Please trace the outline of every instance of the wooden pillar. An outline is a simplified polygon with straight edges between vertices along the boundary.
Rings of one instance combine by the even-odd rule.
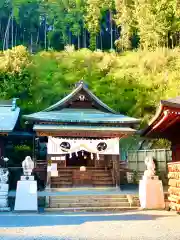
[[[120,186],[120,161],[119,157],[120,159],[119,155],[116,155],[116,164],[117,174],[116,172],[117,176],[117,185]]]
[[[180,161],[180,144],[174,143],[172,143],[172,161],[175,162]]]
[[[0,164],[4,164],[3,163],[2,157],[4,156],[4,143],[3,138],[0,137]]]
[[[115,179],[116,185],[116,186],[120,186],[120,162],[119,155],[112,155],[113,165],[113,171]]]

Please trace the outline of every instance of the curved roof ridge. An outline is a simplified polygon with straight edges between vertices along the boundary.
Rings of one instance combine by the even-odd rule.
[[[83,81],[80,81],[78,85],[75,86],[77,86],[72,92],[62,99],[56,103],[49,107],[43,110],[44,111],[46,112],[51,111],[57,108],[58,107],[60,107],[68,101],[79,92],[83,89],[91,98],[103,108],[107,111],[113,113],[113,114],[117,114],[118,113],[103,102],[91,92],[88,88],[84,83]]]

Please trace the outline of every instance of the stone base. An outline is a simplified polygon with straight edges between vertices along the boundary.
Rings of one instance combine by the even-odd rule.
[[[143,180],[159,180],[159,177],[158,176],[146,177],[148,176],[143,176]]]
[[[0,192],[7,192],[8,193],[9,188],[9,184],[4,183],[0,183]]]
[[[9,210],[8,205],[8,196],[9,184],[4,183],[0,183],[0,211],[9,211],[8,208]]]
[[[10,207],[6,207],[2,208],[0,206],[0,212],[10,212],[11,211]]]
[[[8,207],[8,195],[2,196],[1,194],[0,199],[0,208],[4,208]]]
[[[146,209],[164,209],[165,207],[164,196],[162,182],[161,180],[146,179],[148,180],[140,180],[139,189],[139,197],[141,208]]]
[[[37,186],[37,181],[33,181],[27,180],[28,181],[22,180],[24,181],[18,181],[17,186],[15,204],[14,211],[38,211],[38,207]]]
[[[21,176],[21,181],[34,181],[34,176]]]
[[[58,171],[51,171],[51,177],[58,177]]]

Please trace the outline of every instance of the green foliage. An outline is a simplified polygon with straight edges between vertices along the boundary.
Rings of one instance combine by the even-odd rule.
[[[164,139],[159,139],[157,140],[153,140],[152,143],[153,143],[151,147],[153,149],[159,149],[163,148],[170,149],[171,148],[171,144],[168,140]]]
[[[23,144],[18,143],[20,144],[18,144],[14,143],[11,147],[6,150],[7,152],[7,157],[8,157],[10,161],[8,163],[9,167],[10,166],[15,164],[20,165],[20,163],[24,160],[26,156],[31,156],[32,152],[32,146],[30,145],[31,143],[29,145]]]
[[[138,184],[139,182],[139,176],[138,171],[133,170],[133,171],[132,175],[133,173],[132,180],[133,185],[134,184]]]
[[[62,49],[68,44],[75,44],[77,49],[88,46],[92,50],[99,49],[109,49],[113,48],[115,43],[117,49],[124,50],[140,47],[144,49],[154,49],[157,47],[169,47],[173,48],[180,45],[180,13],[179,2],[175,0],[86,0],[10,0],[12,1],[0,0],[0,24],[1,28],[0,35],[0,49],[5,49],[22,44],[28,47],[32,53],[43,49],[47,50],[51,48],[58,50]]]
[[[138,136],[134,136],[132,137],[124,138],[120,139],[120,149],[121,149],[126,152],[130,150],[138,150],[139,148],[139,143],[143,140]]]
[[[154,115],[157,106],[160,100],[176,96],[180,94],[179,86],[180,82],[179,78],[180,64],[180,48],[172,50],[164,49],[157,49],[153,52],[144,50],[139,50],[135,52],[128,52],[118,55],[114,52],[108,53],[104,53],[100,51],[92,52],[87,49],[82,49],[75,52],[72,46],[67,46],[65,51],[57,52],[52,51],[46,52],[41,52],[35,55],[30,55],[24,47],[20,46],[3,52],[0,56],[0,97],[6,99],[14,97],[20,98],[19,103],[23,111],[27,113],[41,110],[54,103],[71,91],[75,83],[81,79],[85,80],[93,92],[107,104],[116,110],[122,113],[142,119],[142,126]]]

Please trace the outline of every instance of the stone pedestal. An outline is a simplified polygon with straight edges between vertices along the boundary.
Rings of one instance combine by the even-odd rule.
[[[144,179],[142,180],[140,180],[139,189],[139,196],[141,208],[146,209],[163,209],[165,208],[164,195],[163,190],[162,181],[158,180],[157,176],[153,179],[148,179],[144,177]]]
[[[0,183],[0,212],[3,211],[10,211],[10,208],[8,206],[8,196],[9,184],[4,183]]]
[[[37,188],[37,181],[34,181],[34,177],[33,176],[25,177],[27,176],[22,176],[20,181],[18,181],[17,186],[15,204],[14,211],[38,211],[38,205]]]

